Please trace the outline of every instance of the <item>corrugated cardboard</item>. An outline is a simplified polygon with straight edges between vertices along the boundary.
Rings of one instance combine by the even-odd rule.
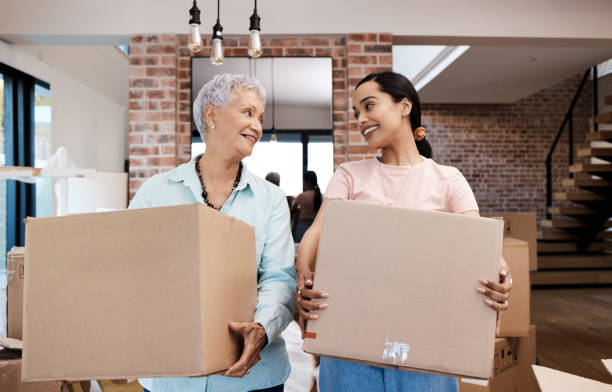
[[[518,365],[515,365],[489,380],[473,380],[459,379],[459,392],[526,392],[521,390],[518,384],[520,374]]]
[[[462,378],[459,379],[459,392],[539,392],[539,390],[531,366],[536,360],[536,328],[533,324],[529,330],[530,332],[529,337],[521,338],[500,338],[496,339],[495,368],[495,376],[489,380],[478,380]],[[514,350],[511,356],[512,362],[510,367],[502,368],[498,368],[496,364],[500,361],[499,356],[500,350],[505,347]]]
[[[508,310],[500,313],[500,326],[498,336],[505,337],[529,337],[530,313],[530,290],[529,257],[528,242],[507,237],[504,238],[502,254],[508,265],[512,274],[513,282],[513,286],[511,291],[510,306]]]
[[[518,383],[520,392],[540,392],[531,366],[536,363],[536,325],[531,325],[529,329],[529,337],[525,338],[519,338],[517,351],[518,357]]]
[[[540,366],[532,365],[537,381],[542,392],[608,392],[612,391],[612,384],[607,384],[594,380]]]
[[[517,347],[518,342],[514,340],[510,340],[506,338],[497,338],[495,341],[495,346],[493,368],[493,374],[495,375],[499,374],[515,365],[518,362]]]
[[[257,285],[254,228],[242,222],[201,204],[186,205],[47,218],[27,219],[26,226],[24,337],[23,375],[25,380],[79,380],[208,375],[228,368],[237,360],[240,349],[238,340],[229,332],[228,321],[252,321],[257,301]]]
[[[537,270],[537,234],[536,213],[497,213],[495,214],[482,214],[482,216],[489,217],[499,217],[503,218],[505,223],[504,234],[505,236],[527,241],[529,244],[529,261],[530,271],[534,271]]]
[[[327,205],[319,246],[314,284],[315,289],[329,292],[329,308],[320,313],[320,319],[308,323],[304,350],[311,353],[410,369],[487,378],[492,374],[496,313],[483,303],[483,297],[475,291],[479,277],[497,279],[501,255],[503,223],[499,220],[439,212],[395,208],[353,201],[330,200]]]
[[[8,338],[22,339],[22,322],[23,300],[24,259],[24,247],[13,247],[7,256],[8,283],[7,286],[7,306]]]
[[[30,383],[21,381],[21,341],[6,339],[0,339],[0,391],[5,392],[60,392],[61,389],[58,382]]]

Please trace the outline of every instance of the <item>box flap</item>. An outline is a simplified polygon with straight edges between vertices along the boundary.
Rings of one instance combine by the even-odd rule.
[[[604,365],[608,371],[608,372],[612,374],[612,359],[602,359],[602,361]]]
[[[612,389],[612,385],[593,380],[537,365],[532,365],[538,383],[542,391],[543,392],[574,392],[578,391],[583,392],[610,392]]]

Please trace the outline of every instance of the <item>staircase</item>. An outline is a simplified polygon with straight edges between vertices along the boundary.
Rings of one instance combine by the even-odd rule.
[[[532,285],[612,284],[612,212],[612,130],[600,130],[588,133],[585,142],[585,147],[578,149],[576,158],[570,157],[570,162],[577,160],[568,167],[568,178],[562,180],[563,192],[554,193],[551,198],[550,172],[548,174],[548,219],[541,221],[538,233],[538,271],[530,273]],[[612,111],[595,116],[594,124],[612,124]],[[612,105],[612,95],[605,98],[605,104]],[[601,142],[602,147],[590,147],[593,141]],[[551,150],[550,157],[559,138],[559,134]],[[600,163],[593,163],[593,158],[598,158]],[[550,160],[547,158],[547,165],[550,170]],[[572,150],[570,140],[570,155]]]

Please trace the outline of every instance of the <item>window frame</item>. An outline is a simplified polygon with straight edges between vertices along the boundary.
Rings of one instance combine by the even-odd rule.
[[[34,121],[35,91],[35,84],[50,89],[50,84],[10,66],[0,62],[0,71],[4,79],[4,124],[5,140],[4,149],[6,166],[20,166],[33,167],[35,163],[35,125]],[[23,221],[27,216],[36,216],[36,207],[35,198],[36,192],[35,185],[7,179],[7,192],[6,253],[14,246],[25,246],[25,225]]]

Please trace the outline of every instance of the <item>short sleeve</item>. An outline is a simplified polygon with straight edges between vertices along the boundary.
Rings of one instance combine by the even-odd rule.
[[[472,190],[466,179],[460,171],[458,169],[452,176],[449,183],[446,198],[447,210],[454,213],[462,213],[468,211],[478,211],[479,208]]]
[[[344,165],[340,165],[337,169],[331,178],[327,186],[325,194],[325,198],[339,198],[347,200],[349,199],[350,191],[351,177]]]

